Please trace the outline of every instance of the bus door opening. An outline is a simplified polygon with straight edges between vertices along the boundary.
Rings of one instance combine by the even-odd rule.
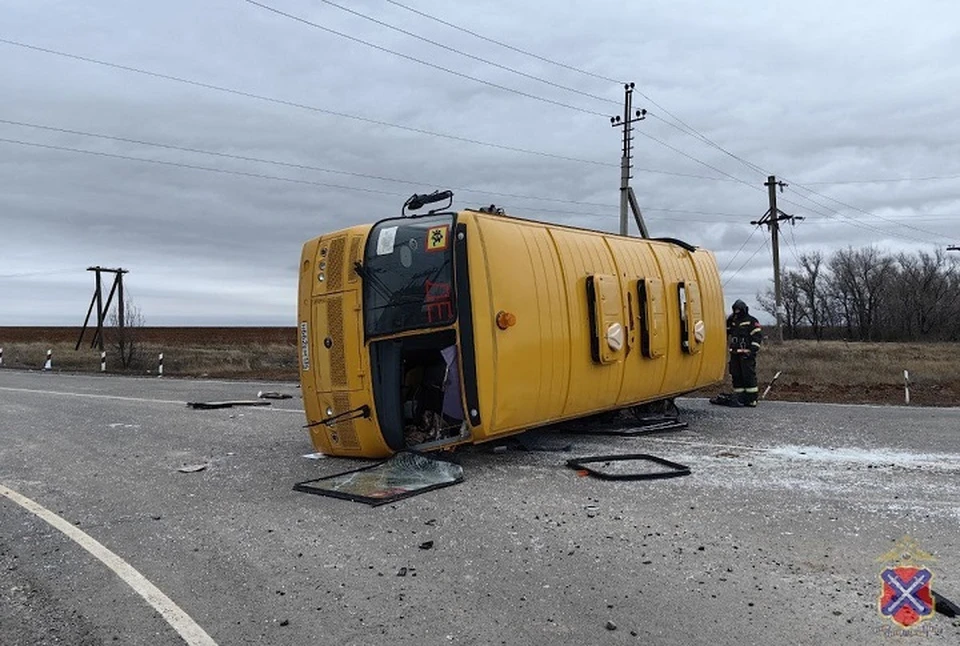
[[[445,330],[439,332],[371,342],[375,405],[378,421],[385,440],[393,450],[416,447],[429,448],[461,440],[469,433],[464,414],[458,350],[455,330]]]

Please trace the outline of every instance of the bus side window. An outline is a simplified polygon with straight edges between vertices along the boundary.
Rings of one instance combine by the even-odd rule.
[[[658,358],[664,355],[666,339],[665,330],[665,315],[663,306],[662,287],[662,280],[655,278],[647,278],[638,280],[638,298],[640,314],[641,334],[641,351],[644,356],[651,358]]]
[[[686,289],[685,282],[678,282],[678,299],[679,315],[680,337],[682,349],[686,352],[690,352],[689,338],[687,320],[687,308]]]
[[[704,337],[704,324],[702,318],[702,312],[699,287],[696,281],[678,282],[678,296],[680,316],[681,344],[684,351],[691,354],[699,353]]]
[[[588,276],[586,280],[587,297],[591,331],[591,354],[594,361],[601,364],[612,364],[622,358],[626,343],[624,326],[621,321],[623,315],[622,300],[618,279],[612,276],[596,274]]]

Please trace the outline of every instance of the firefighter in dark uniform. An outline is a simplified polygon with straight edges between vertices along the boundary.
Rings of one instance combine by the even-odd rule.
[[[757,405],[758,395],[756,368],[756,356],[761,347],[762,337],[762,329],[758,320],[749,314],[749,309],[743,301],[738,299],[732,306],[732,313],[727,319],[727,325],[729,356],[729,370],[732,378],[734,394],[732,404],[753,407]]]

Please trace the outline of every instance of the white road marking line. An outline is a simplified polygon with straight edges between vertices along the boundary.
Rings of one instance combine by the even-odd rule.
[[[105,399],[140,402],[155,403],[176,404],[186,406],[186,401],[165,400],[146,398],[129,397],[112,395],[107,395],[91,393],[81,393],[35,389],[4,387],[0,387],[0,391],[20,392],[37,394],[58,395],[86,398]]]
[[[0,494],[32,513],[60,531],[106,565],[157,611],[184,640],[190,646],[217,646],[216,642],[187,614],[161,591],[134,568],[90,536],[59,516],[30,499],[0,484]]]
[[[58,395],[86,398],[105,399],[146,403],[151,403],[174,404],[186,407],[187,401],[169,400],[109,395],[90,393],[81,393],[58,391],[5,387],[0,387],[0,391],[20,392],[37,394]],[[250,407],[256,409],[270,411],[295,413],[303,415],[303,410],[296,409],[276,408],[272,407]]]

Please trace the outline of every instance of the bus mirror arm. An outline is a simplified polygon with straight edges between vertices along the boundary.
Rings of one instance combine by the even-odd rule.
[[[361,406],[327,418],[309,423],[301,428],[310,428],[322,424],[328,426],[339,422],[362,418],[366,419],[370,417],[370,407],[365,404]],[[353,415],[350,417],[345,417],[349,415]]]
[[[447,208],[452,205],[453,196],[453,192],[448,189],[443,191],[437,191],[427,194],[414,194],[406,200],[401,211],[401,216],[406,217],[406,210],[415,211],[420,209],[428,204],[448,200],[448,204],[441,208]],[[432,213],[439,209],[434,209],[429,212]]]

